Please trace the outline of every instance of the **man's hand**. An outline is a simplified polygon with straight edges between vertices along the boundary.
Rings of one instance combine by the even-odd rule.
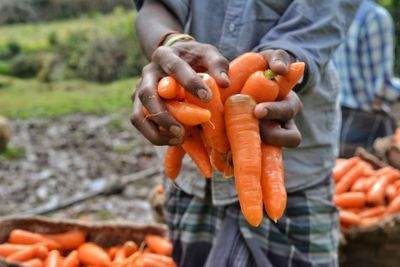
[[[280,101],[272,102],[266,102],[258,104],[255,109],[255,116],[260,119],[261,119],[260,126],[262,140],[267,143],[287,147],[297,147],[301,141],[301,135],[294,122],[294,117],[302,110],[302,104],[296,93],[292,91],[286,98]],[[275,73],[279,75],[287,75],[288,67],[291,63],[295,62],[295,58],[285,51],[277,49],[279,50],[268,49],[260,53],[266,60],[270,69]],[[271,127],[271,120],[277,121],[282,127]]]
[[[167,111],[163,102],[158,95],[156,90],[158,82],[162,77],[169,75],[173,77],[187,90],[201,100],[206,102],[210,100],[211,96],[211,91],[196,73],[207,71],[216,81],[220,87],[225,87],[229,86],[228,70],[229,62],[218,51],[214,46],[193,41],[176,42],[172,47],[159,47],[153,52],[151,63],[146,66],[143,70],[141,79],[137,83],[136,89],[132,95],[133,107],[133,113],[131,119],[132,124],[154,145],[180,145],[183,141],[185,132],[183,126],[176,121]],[[144,116],[143,107],[147,109],[150,115],[148,119]]]

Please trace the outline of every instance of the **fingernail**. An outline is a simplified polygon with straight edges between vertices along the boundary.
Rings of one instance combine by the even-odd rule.
[[[199,89],[197,92],[198,96],[201,100],[207,100],[208,98],[208,94],[207,90],[203,89]]]
[[[179,139],[177,138],[172,138],[169,140],[169,144],[172,145],[178,145],[179,143]]]
[[[287,67],[287,64],[283,61],[280,59],[274,59],[273,62],[276,63],[280,63],[284,66]]]
[[[181,131],[180,127],[179,127],[175,125],[174,125],[170,127],[169,130],[171,133],[178,137],[181,136],[182,131]]]

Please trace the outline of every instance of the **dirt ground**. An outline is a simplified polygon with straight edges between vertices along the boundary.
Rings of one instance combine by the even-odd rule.
[[[26,121],[12,121],[12,147],[25,149],[25,157],[19,159],[5,160],[0,160],[0,216],[12,215],[51,203],[56,204],[73,196],[87,192],[101,185],[108,179],[117,179],[125,175],[129,175],[153,166],[158,166],[159,162],[153,146],[137,133],[135,129],[130,125],[127,114],[118,114],[103,116],[76,114],[54,119],[43,118]],[[148,200],[149,190],[159,183],[160,175],[156,174],[151,177],[133,183],[128,186],[119,194],[107,196],[99,196],[64,209],[45,215],[60,218],[80,218],[102,220],[127,220],[137,223],[149,223],[153,222]]]

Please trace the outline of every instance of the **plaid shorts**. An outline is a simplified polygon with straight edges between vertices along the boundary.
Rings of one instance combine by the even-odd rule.
[[[166,218],[170,231],[170,237],[174,244],[174,260],[182,267],[188,266],[193,267],[205,266],[209,267],[262,266],[288,267],[307,266],[338,266],[338,257],[337,252],[339,240],[338,211],[332,202],[333,190],[333,183],[330,176],[323,182],[301,191],[288,194],[288,201],[285,214],[276,224],[267,218],[266,212],[260,226],[256,228],[249,225],[241,213],[239,203],[222,206],[212,205],[210,184],[207,184],[205,198],[200,198],[186,194],[181,190],[172,187],[168,193],[166,205]]]

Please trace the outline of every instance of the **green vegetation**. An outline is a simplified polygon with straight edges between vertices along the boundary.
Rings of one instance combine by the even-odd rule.
[[[21,148],[15,148],[9,145],[4,149],[5,150],[0,151],[0,160],[4,160],[11,159],[21,158],[25,157],[25,150]]]
[[[44,83],[34,79],[21,79],[0,75],[0,114],[4,115],[10,118],[20,118],[25,119],[34,117],[47,116],[53,117],[75,112],[102,113],[116,112],[124,108],[130,108],[131,104],[130,95],[136,81],[135,79],[129,79],[121,80],[108,84],[100,84],[79,80],[73,80],[59,81],[51,83]]]

